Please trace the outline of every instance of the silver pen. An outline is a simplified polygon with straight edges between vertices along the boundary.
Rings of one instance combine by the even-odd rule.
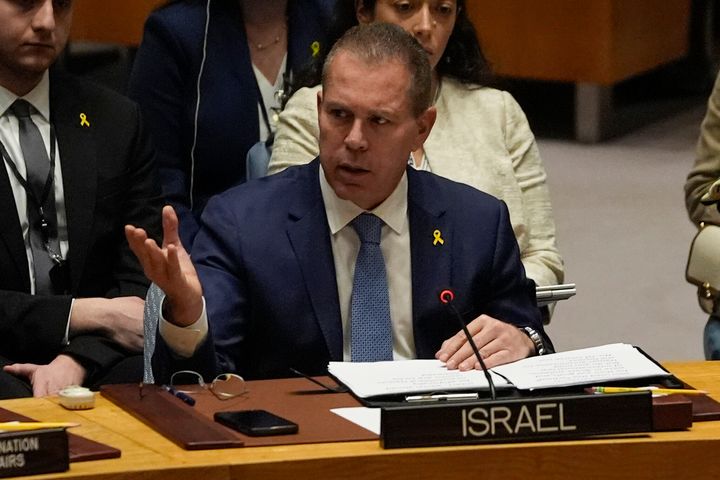
[[[434,394],[414,395],[406,396],[405,399],[408,402],[433,401],[452,401],[475,400],[479,398],[478,393],[473,392],[471,393],[452,393]]]

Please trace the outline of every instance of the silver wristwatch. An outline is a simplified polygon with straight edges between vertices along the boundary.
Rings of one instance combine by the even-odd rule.
[[[547,353],[544,343],[541,336],[537,331],[530,327],[525,327],[519,328],[529,337],[535,346],[536,351],[537,355],[543,355]]]

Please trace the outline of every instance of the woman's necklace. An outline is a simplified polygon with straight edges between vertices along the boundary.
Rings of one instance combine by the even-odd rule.
[[[262,51],[268,49],[268,48],[280,43],[286,28],[286,24],[283,24],[281,29],[279,33],[275,37],[273,40],[267,43],[254,42],[248,39],[253,47],[258,51]]]

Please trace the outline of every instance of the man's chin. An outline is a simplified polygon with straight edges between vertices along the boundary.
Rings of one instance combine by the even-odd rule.
[[[365,197],[363,188],[353,184],[347,184],[337,183],[332,186],[337,197],[345,201],[349,201],[362,208],[367,208],[363,206],[366,203],[363,201]]]
[[[25,72],[27,76],[35,76],[39,74],[43,74],[54,62],[56,60],[56,56],[48,55],[47,56],[37,57],[26,59],[20,65],[20,69]]]
[[[340,199],[352,202],[352,203],[361,208],[368,211],[372,210],[382,203],[382,199],[379,199],[373,196],[371,192],[364,188],[356,187],[354,188],[339,189],[341,188],[334,189],[336,194]]]
[[[41,73],[48,69],[55,61],[59,57],[59,52],[56,48],[49,46],[34,46],[30,45],[25,47],[19,51],[17,58],[17,68],[24,70],[31,74]]]
[[[17,95],[22,96],[26,94],[40,82],[44,74],[50,66],[46,63],[39,64],[35,63],[30,64],[14,65],[13,67],[0,72],[0,84],[12,91]]]
[[[332,186],[335,193],[340,199],[354,202],[358,195],[359,187],[349,184],[345,184],[337,183]]]

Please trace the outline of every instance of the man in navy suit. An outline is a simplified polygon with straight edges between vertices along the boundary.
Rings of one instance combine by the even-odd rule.
[[[163,212],[165,240],[161,249],[140,230],[128,225],[126,234],[147,275],[166,292],[154,365],[156,378],[165,378],[174,371],[191,367],[208,376],[219,371],[236,372],[248,378],[288,377],[290,366],[310,374],[323,374],[329,361],[355,359],[353,271],[361,243],[351,224],[366,211],[383,220],[380,247],[385,262],[391,324],[391,359],[435,357],[460,370],[478,368],[468,342],[437,296],[443,288],[454,288],[456,304],[489,367],[552,350],[535,305],[533,284],[525,277],[504,203],[469,187],[407,167],[409,153],[420,152],[435,120],[430,69],[426,54],[413,39],[396,26],[378,24],[353,28],[335,45],[325,65],[322,91],[319,95],[320,157],[311,163],[238,187],[212,199],[203,214],[203,226],[192,249],[192,262],[178,240],[176,216],[169,206]]]
[[[2,155],[0,171],[0,367],[0,397],[44,396],[70,384],[94,385],[114,381],[135,381],[140,380],[144,298],[148,282],[124,238],[123,227],[128,221],[142,225],[159,238],[159,214],[163,204],[153,164],[153,151],[141,124],[137,106],[121,96],[80,79],[48,71],[67,43],[72,14],[71,0],[0,0],[0,148]],[[42,222],[32,220],[40,210],[33,193],[28,166],[35,158],[46,171],[41,177],[48,200],[43,206],[47,236],[44,245],[32,240]],[[34,151],[24,142],[21,131],[37,131]]]

